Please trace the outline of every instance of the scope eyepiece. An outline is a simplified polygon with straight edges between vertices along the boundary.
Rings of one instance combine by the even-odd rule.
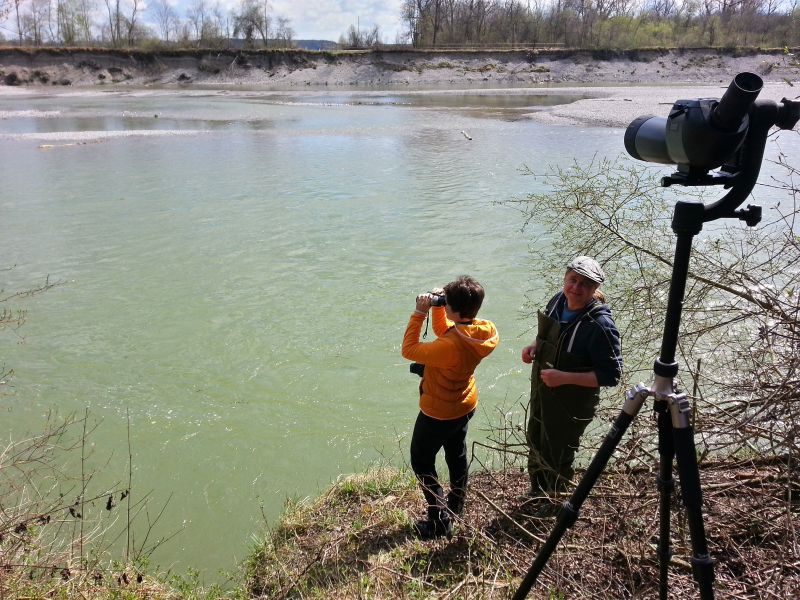
[[[743,72],[736,75],[723,96],[712,112],[711,119],[715,126],[725,131],[737,131],[763,87],[763,81],[758,75],[747,72]]]

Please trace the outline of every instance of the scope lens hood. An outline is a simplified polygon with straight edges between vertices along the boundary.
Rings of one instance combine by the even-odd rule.
[[[659,117],[651,115],[644,115],[632,121],[626,130],[624,138],[624,144],[627,152],[633,157],[639,160],[664,164],[674,164],[667,151],[666,136],[666,127],[667,121],[665,117]]]

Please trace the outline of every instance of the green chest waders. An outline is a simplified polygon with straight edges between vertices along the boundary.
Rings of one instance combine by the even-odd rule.
[[[539,311],[538,316],[537,351],[532,365],[531,390],[527,436],[529,448],[528,469],[533,491],[549,494],[564,488],[572,478],[574,472],[572,466],[581,436],[593,417],[599,400],[599,389],[572,385],[549,388],[541,381],[540,372],[545,369],[553,368],[570,372],[587,372],[593,370],[593,366],[565,349],[567,339],[579,321],[575,321],[563,330],[560,323]]]

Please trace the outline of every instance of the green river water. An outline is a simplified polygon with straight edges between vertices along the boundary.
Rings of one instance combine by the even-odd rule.
[[[523,233],[520,214],[498,203],[537,190],[538,180],[520,174],[522,165],[534,167],[623,153],[623,130],[542,125],[524,117],[545,102],[570,101],[563,97],[518,93],[269,92],[230,90],[153,90],[0,93],[0,269],[0,285],[5,295],[50,281],[60,284],[39,296],[7,300],[5,308],[25,308],[28,322],[19,330],[0,332],[0,363],[15,373],[0,395],[0,432],[6,442],[40,430],[49,415],[87,414],[94,425],[86,468],[97,470],[89,491],[127,487],[129,434],[134,498],[148,494],[151,518],[167,503],[152,536],[180,533],[155,551],[153,561],[165,568],[197,567],[212,579],[244,558],[251,537],[279,514],[286,498],[313,496],[339,476],[379,463],[403,466],[417,407],[417,382],[398,350],[415,295],[468,272],[484,283],[487,293],[481,315],[497,322],[502,345],[477,371],[481,405],[470,436],[478,440],[500,411],[518,411],[528,389],[528,373],[517,356],[531,335],[525,297],[557,282],[540,280],[535,255],[548,247],[532,228]]]

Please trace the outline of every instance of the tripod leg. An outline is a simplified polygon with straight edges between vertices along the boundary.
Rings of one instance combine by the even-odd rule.
[[[699,586],[701,600],[711,600],[714,596],[713,584],[714,578],[714,566],[708,552],[702,514],[702,496],[693,430],[690,423],[690,409],[684,394],[669,406],[672,417],[674,440],[682,498],[686,509],[693,552],[692,561],[693,575]]]
[[[638,413],[644,401],[650,392],[642,383],[627,392],[624,406],[578,485],[568,501],[563,504],[554,528],[537,554],[525,577],[514,595],[512,600],[524,600],[566,530],[576,522],[580,507],[590,492],[628,427]]]
[[[658,482],[658,488],[660,493],[659,510],[659,538],[658,553],[660,570],[659,577],[659,600],[668,600],[668,571],[672,553],[670,542],[670,510],[671,498],[674,487],[674,480],[672,474],[672,467],[675,454],[671,419],[667,402],[663,400],[655,400],[654,405],[658,427],[658,448],[660,460]]]

